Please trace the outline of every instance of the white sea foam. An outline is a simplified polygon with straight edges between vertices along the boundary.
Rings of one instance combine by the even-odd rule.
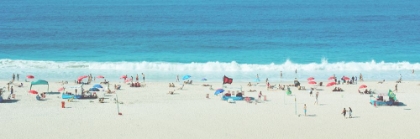
[[[305,78],[311,76],[319,76],[319,78],[326,78],[334,73],[338,76],[344,75],[349,76],[357,76],[361,73],[365,74],[365,78],[375,79],[392,79],[399,78],[400,74],[404,75],[408,79],[416,79],[417,77],[410,74],[412,70],[420,70],[420,63],[414,63],[404,62],[392,63],[371,61],[369,62],[345,62],[329,63],[325,58],[319,63],[299,64],[288,60],[280,64],[252,64],[238,63],[234,61],[227,63],[219,62],[191,63],[148,62],[146,61],[138,62],[100,62],[78,61],[44,61],[22,60],[0,59],[0,68],[4,73],[1,78],[8,78],[13,73],[19,73],[24,75],[29,74],[35,74],[43,76],[46,78],[56,79],[56,77],[61,78],[72,76],[74,77],[91,73],[94,74],[107,74],[107,76],[117,79],[120,75],[125,74],[135,75],[144,72],[148,74],[149,79],[160,80],[172,80],[178,74],[194,74],[198,77],[205,77],[211,80],[215,75],[214,80],[218,79],[225,74],[235,77],[240,80],[249,80],[256,77],[254,76],[259,73],[261,78],[278,78],[280,81],[279,74],[282,70],[284,80],[291,80],[294,78]],[[293,73],[297,70],[298,74]]]

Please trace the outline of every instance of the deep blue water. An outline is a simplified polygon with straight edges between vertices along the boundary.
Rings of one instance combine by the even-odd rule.
[[[125,72],[134,73],[145,70],[157,76],[159,72],[166,72],[170,77],[157,77],[156,79],[173,78],[173,75],[194,72],[200,73],[205,72],[202,76],[208,76],[213,72],[238,72],[242,74],[254,74],[262,71],[267,72],[267,77],[277,75],[279,71],[292,71],[296,69],[313,72],[301,77],[321,72],[338,70],[343,74],[347,73],[356,74],[360,72],[377,73],[371,78],[380,78],[376,71],[384,73],[420,70],[420,45],[420,1],[395,1],[391,0],[377,1],[335,1],[331,0],[311,1],[300,1],[292,0],[284,1],[270,0],[260,1],[182,0],[178,1],[164,0],[153,1],[147,0],[100,1],[30,0],[0,1],[0,66],[8,76],[13,72],[42,74],[45,70],[52,71],[58,69],[73,74],[80,74],[84,71],[92,72],[106,70],[115,77]],[[62,73],[58,72],[45,77],[58,76]],[[238,78],[251,78],[246,75]]]

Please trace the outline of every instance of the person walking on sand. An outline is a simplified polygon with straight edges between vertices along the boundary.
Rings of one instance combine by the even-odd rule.
[[[310,92],[310,98],[312,96],[313,92],[313,90],[315,89],[311,88],[309,94]]]
[[[349,118],[352,118],[352,110],[350,106],[349,109]]]
[[[398,84],[395,85],[395,90],[393,90],[397,92],[398,90]]]
[[[306,117],[307,109],[306,104],[304,104],[304,113]]]
[[[319,92],[316,92],[316,99],[314,105],[317,104],[318,104],[318,100]]]
[[[142,72],[143,80],[144,83],[145,81],[145,76]]]
[[[341,114],[343,114],[344,118],[346,118],[346,109],[344,108]]]

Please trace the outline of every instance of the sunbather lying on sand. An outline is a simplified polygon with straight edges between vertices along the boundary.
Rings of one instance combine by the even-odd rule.
[[[170,92],[167,94],[173,95],[175,91],[176,90],[172,91],[168,91]]]
[[[247,92],[256,92],[256,90],[251,90],[251,89]]]
[[[201,86],[211,86],[208,84],[204,84]]]

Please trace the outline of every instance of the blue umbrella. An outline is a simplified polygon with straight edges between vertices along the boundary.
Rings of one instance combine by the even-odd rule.
[[[222,89],[217,89],[214,94],[217,95],[224,92],[224,90]]]
[[[189,79],[191,76],[189,75],[184,75],[182,79],[185,80]]]
[[[89,91],[101,91],[97,88],[90,88]]]
[[[95,88],[103,88],[100,84],[96,84],[92,87]]]

